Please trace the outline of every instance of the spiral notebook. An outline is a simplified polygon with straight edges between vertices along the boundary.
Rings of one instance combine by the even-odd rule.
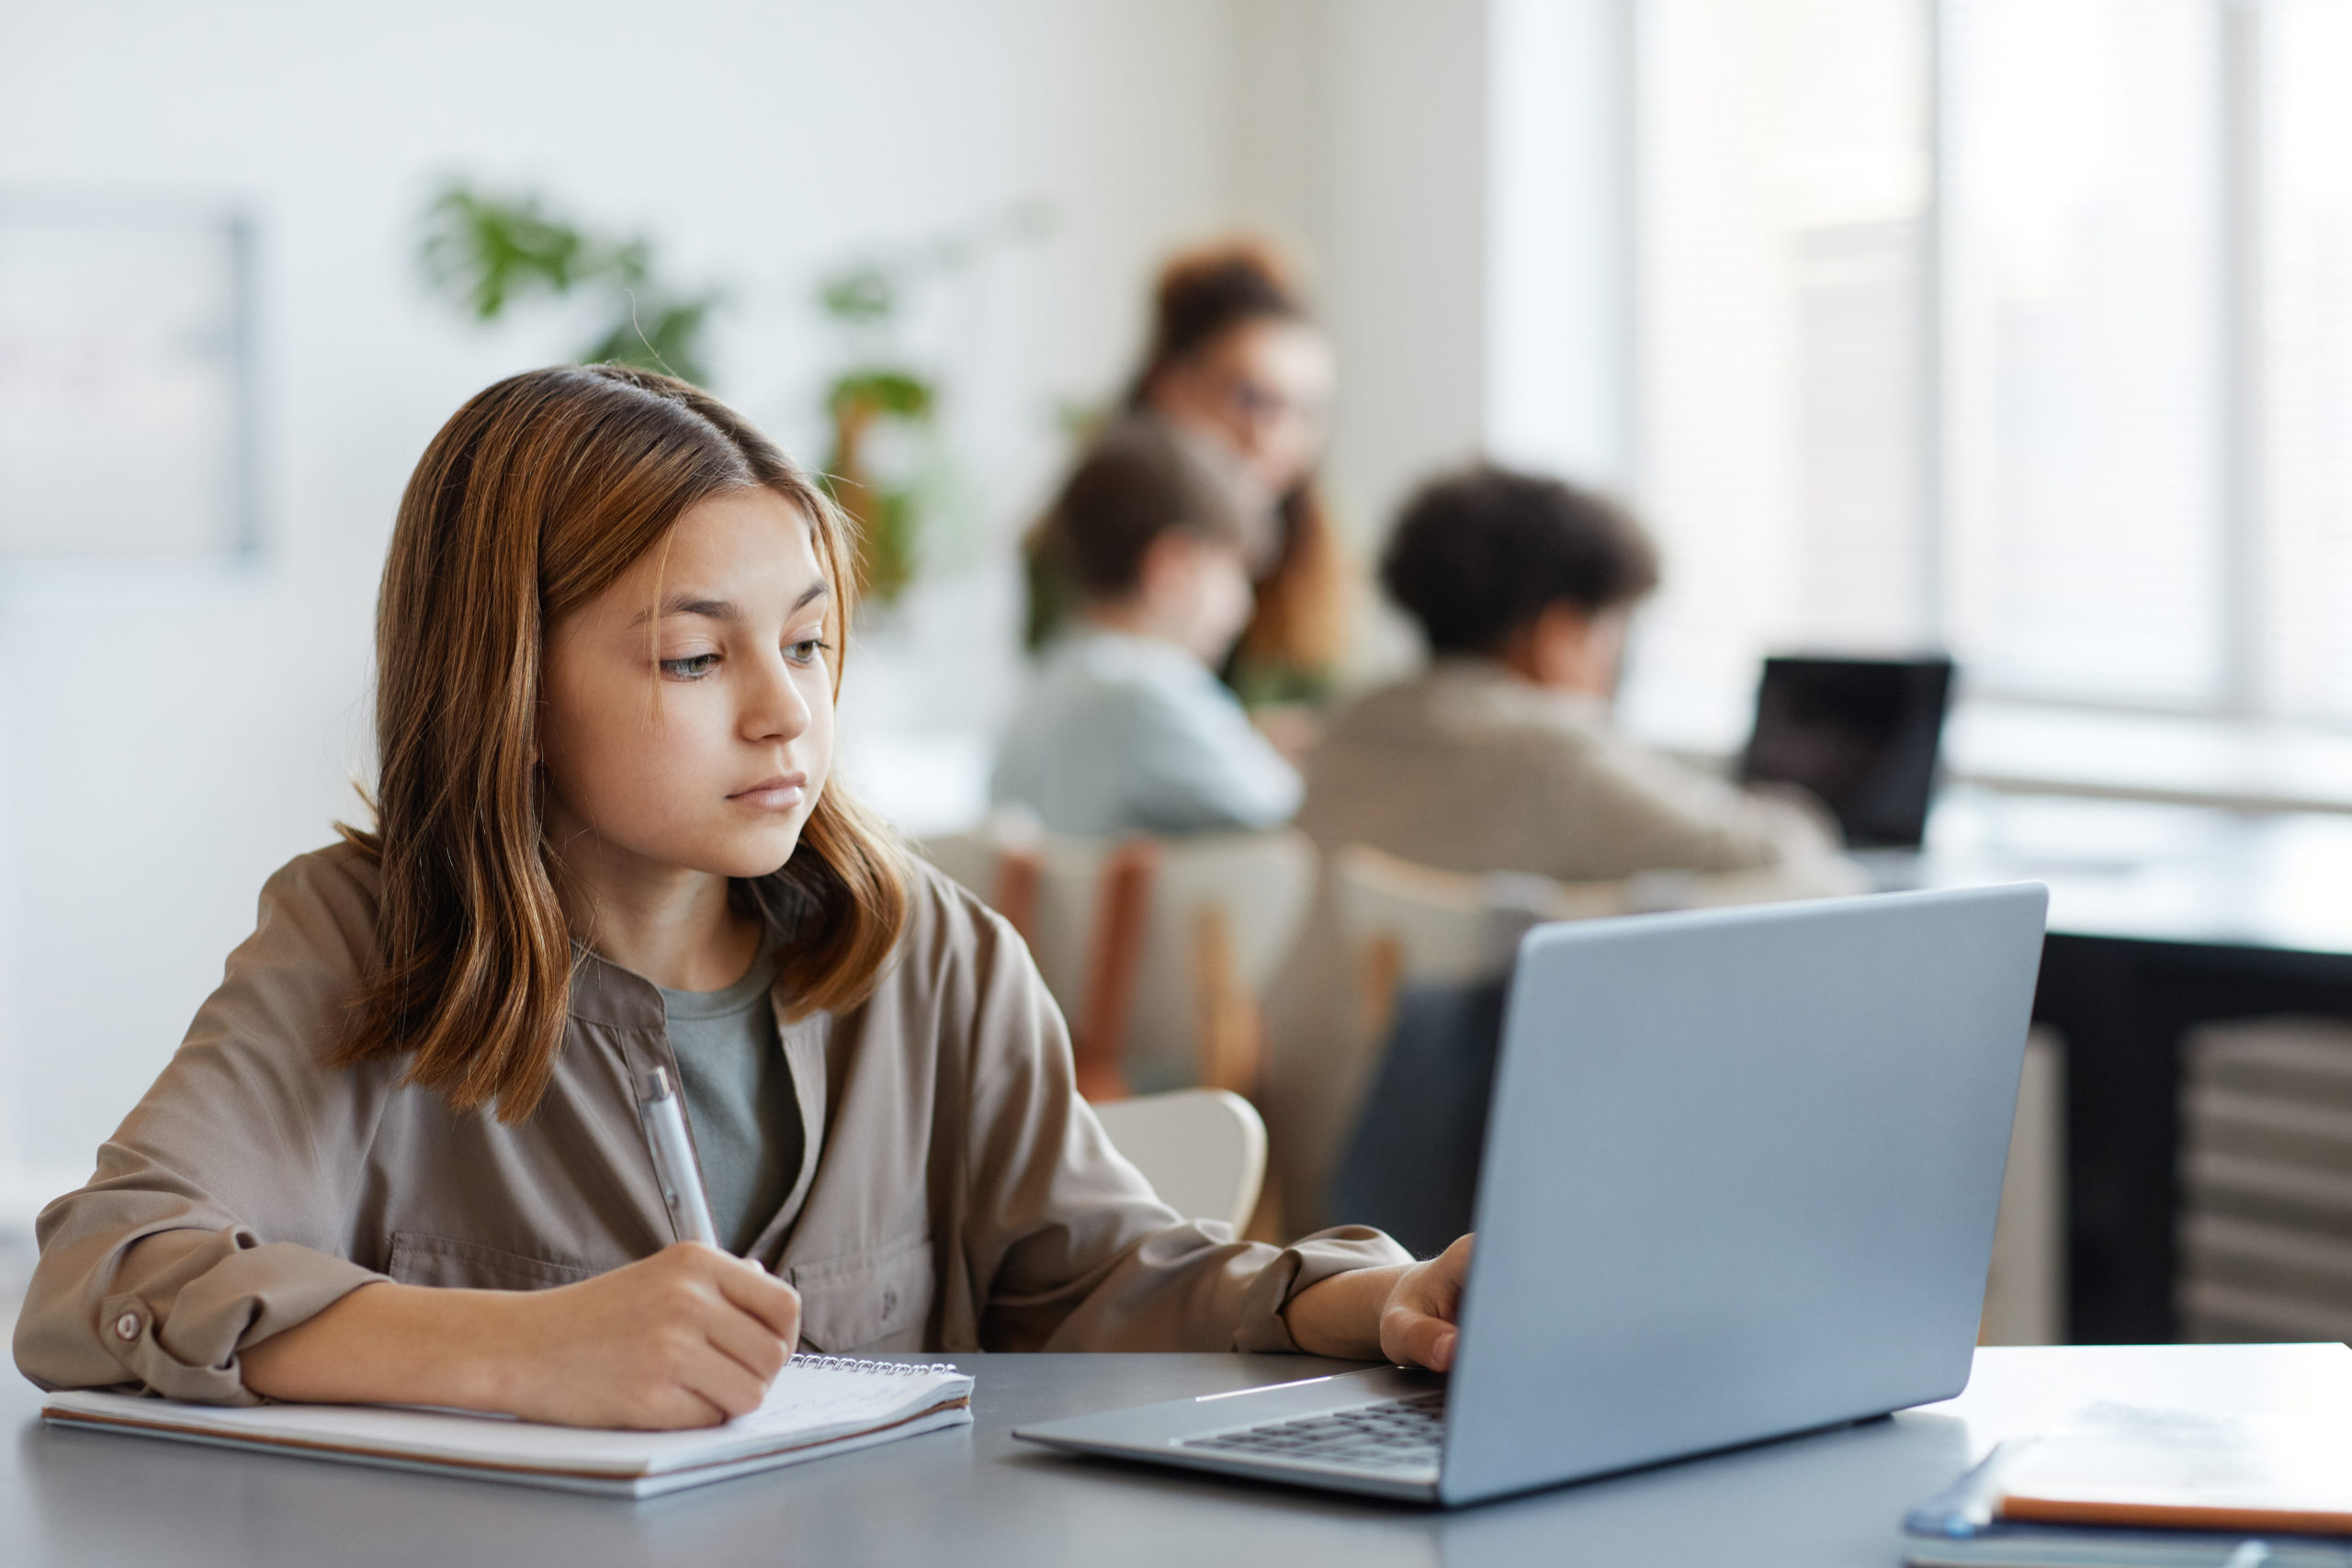
[[[387,1406],[281,1404],[229,1408],[96,1391],[49,1394],[41,1414],[52,1425],[605,1495],[644,1498],[969,1422],[973,1379],[951,1365],[867,1360],[806,1354],[795,1356],[775,1380],[760,1409],[718,1427],[685,1431],[644,1432],[567,1427],[464,1412]]]

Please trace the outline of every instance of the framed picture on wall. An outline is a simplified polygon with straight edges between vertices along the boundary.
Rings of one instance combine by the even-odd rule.
[[[0,196],[0,558],[114,558],[247,552],[257,547],[252,224],[233,210]]]

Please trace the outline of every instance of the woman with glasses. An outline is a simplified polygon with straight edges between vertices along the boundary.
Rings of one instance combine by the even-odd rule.
[[[1255,242],[1235,240],[1183,253],[1164,265],[1156,286],[1149,346],[1106,439],[1130,421],[1159,423],[1223,476],[1242,524],[1241,544],[1253,586],[1252,614],[1223,672],[1245,702],[1261,710],[1317,701],[1327,694],[1347,632],[1345,568],[1316,484],[1335,373],[1329,340],[1308,316],[1289,269],[1271,249]],[[1073,596],[1048,559],[1035,558],[1032,627],[1038,639],[1054,631]]]

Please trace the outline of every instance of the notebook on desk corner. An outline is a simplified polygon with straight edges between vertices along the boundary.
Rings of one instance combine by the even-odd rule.
[[[1915,1568],[2093,1568],[2111,1564],[2154,1568],[2352,1568],[2352,1421],[2289,1417],[2245,1417],[2104,1404],[2088,1407],[2041,1436],[2005,1442],[1947,1490],[1906,1516],[1906,1562]]]

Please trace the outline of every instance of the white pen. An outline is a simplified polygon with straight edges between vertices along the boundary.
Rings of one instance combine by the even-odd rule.
[[[639,1109],[647,1133],[662,1196],[681,1237],[724,1250],[718,1239],[690,1141],[680,1100],[666,1068],[657,1066],[644,1073],[639,1081]]]

